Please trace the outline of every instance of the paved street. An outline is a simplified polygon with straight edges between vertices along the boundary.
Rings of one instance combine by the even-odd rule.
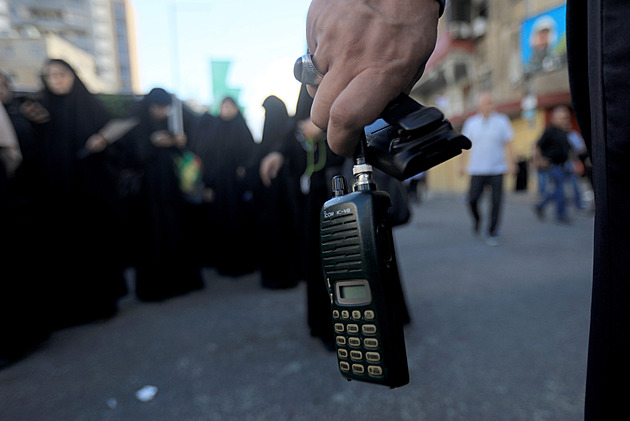
[[[533,196],[507,195],[500,247],[490,247],[473,234],[462,196],[434,196],[415,206],[411,223],[395,231],[401,275],[414,322],[405,329],[411,384],[392,390],[379,386],[346,381],[337,372],[335,356],[308,335],[305,316],[305,285],[286,291],[262,290],[256,274],[237,279],[222,278],[210,269],[206,272],[206,289],[158,304],[140,303],[130,296],[122,300],[120,313],[112,320],[55,332],[48,342],[25,359],[0,371],[0,421],[45,420],[350,420],[573,421],[582,419],[589,315],[593,217],[576,216],[571,227],[537,220],[532,211]],[[148,384],[158,389],[153,399],[143,403],[135,393]]]

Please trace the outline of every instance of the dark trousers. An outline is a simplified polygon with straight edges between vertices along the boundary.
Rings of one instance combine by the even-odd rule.
[[[545,189],[541,201],[536,205],[539,209],[543,210],[546,205],[550,202],[555,201],[556,205],[556,219],[562,221],[567,219],[566,210],[565,183],[568,179],[568,175],[563,165],[554,165],[546,171],[549,179],[553,185],[553,190]]]
[[[628,163],[630,159],[630,120],[627,115],[630,104],[630,45],[627,41],[630,37],[630,2],[619,0],[596,0],[580,1],[568,0],[567,5],[567,40],[570,82],[574,108],[592,160],[595,201],[595,214],[593,282],[586,391],[585,419],[591,421],[618,419],[628,412],[628,397],[630,393],[630,271],[630,185],[628,175]]]
[[[478,203],[483,193],[486,186],[490,186],[491,192],[491,215],[488,228],[488,233],[492,236],[497,235],[502,199],[503,181],[503,174],[497,175],[473,175],[471,178],[469,196],[469,202],[470,210],[474,219],[475,225],[478,228],[481,218]]]

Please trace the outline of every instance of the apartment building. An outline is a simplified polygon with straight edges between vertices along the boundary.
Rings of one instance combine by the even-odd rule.
[[[37,89],[30,85],[31,73],[38,72],[47,57],[59,57],[58,52],[45,49],[40,53],[38,66],[31,69],[17,68],[16,51],[23,51],[25,47],[19,44],[34,45],[34,39],[63,39],[71,47],[65,55],[69,62],[75,66],[73,49],[78,49],[77,54],[82,56],[82,52],[90,55],[94,62],[94,75],[82,74],[82,77],[98,78],[102,93],[131,93],[137,90],[138,82],[131,9],[127,0],[0,0],[0,38],[3,42],[4,48],[0,50],[1,68],[14,76],[16,85]],[[35,59],[36,51],[30,50],[31,55]],[[49,42],[39,42],[46,47]]]

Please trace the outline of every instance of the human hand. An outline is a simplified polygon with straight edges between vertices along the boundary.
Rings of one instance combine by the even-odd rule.
[[[173,137],[168,131],[164,130],[154,131],[150,136],[150,139],[153,145],[157,147],[167,147],[172,146],[174,142]]]
[[[95,153],[103,151],[107,146],[107,141],[103,135],[96,133],[89,137],[85,144],[85,148],[90,152]]]
[[[279,152],[272,152],[267,155],[261,160],[259,173],[263,184],[267,187],[271,186],[272,180],[276,178],[284,162],[284,156]]]
[[[552,162],[547,158],[541,156],[536,160],[536,164],[539,169],[546,170],[552,167]]]
[[[173,136],[175,145],[180,147],[184,147],[187,143],[187,136],[184,134],[177,134]]]
[[[353,155],[362,127],[375,121],[388,103],[402,92],[408,93],[420,77],[436,43],[439,3],[435,0],[312,0],[307,17],[307,41],[315,66],[324,76],[319,87],[307,86],[309,92],[314,98],[311,114],[312,121],[320,128],[327,131],[327,139],[333,152],[348,157]]]
[[[214,202],[215,198],[215,193],[214,189],[210,188],[204,188],[202,193],[203,201],[209,203]]]

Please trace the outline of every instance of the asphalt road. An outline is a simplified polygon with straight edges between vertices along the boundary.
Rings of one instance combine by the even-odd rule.
[[[206,271],[206,289],[161,303],[140,303],[130,296],[122,300],[120,313],[109,321],[79,326],[54,333],[48,341],[23,360],[0,370],[0,420],[352,420],[514,420],[582,420],[589,318],[593,217],[574,217],[571,227],[537,220],[532,211],[533,197],[509,194],[505,205],[501,246],[490,247],[473,235],[465,205],[459,196],[434,197],[415,205],[411,223],[395,230],[399,265],[413,321],[405,330],[410,379],[409,385],[396,389],[344,380],[337,371],[335,356],[307,334],[305,286],[283,291],[262,290],[256,273],[235,280],[221,277],[211,270]],[[144,386],[154,386],[146,403],[135,396]]]

